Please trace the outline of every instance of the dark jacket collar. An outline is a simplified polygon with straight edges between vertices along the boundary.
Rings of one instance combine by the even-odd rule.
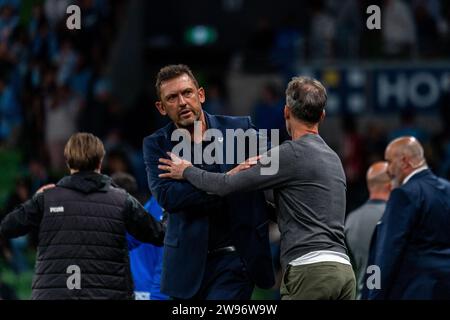
[[[432,175],[432,171],[428,168],[424,170],[419,172],[419,173],[414,174],[408,181],[407,183],[408,183],[412,180],[419,179],[426,176],[431,175]]]
[[[74,190],[88,194],[94,192],[106,192],[109,188],[111,184],[111,178],[105,175],[100,174],[92,171],[82,171],[63,178],[57,183],[57,186],[66,188]]]

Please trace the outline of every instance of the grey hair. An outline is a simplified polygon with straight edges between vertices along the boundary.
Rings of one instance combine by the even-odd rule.
[[[286,90],[286,104],[292,111],[294,116],[299,120],[314,124],[319,122],[325,107],[327,100],[327,93],[325,88],[318,80],[307,77],[302,76],[298,77],[295,77],[290,81]]]

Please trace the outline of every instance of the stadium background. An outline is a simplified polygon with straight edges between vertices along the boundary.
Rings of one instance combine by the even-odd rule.
[[[62,149],[68,137],[75,131],[90,131],[103,139],[108,153],[103,170],[109,174],[119,171],[129,172],[137,178],[143,199],[149,197],[141,146],[143,136],[150,134],[165,123],[154,107],[154,82],[157,71],[165,64],[184,63],[190,65],[207,92],[206,110],[216,114],[251,115],[259,128],[285,128],[282,116],[284,88],[291,76],[298,74],[311,75],[324,82],[329,91],[327,117],[321,128],[322,137],[340,154],[346,172],[348,185],[348,212],[366,200],[365,172],[369,164],[382,158],[387,141],[404,134],[415,135],[424,146],[430,167],[440,176],[450,178],[450,2],[442,0],[383,1],[347,0],[298,1],[242,0],[193,1],[97,0],[0,0],[0,217],[33,194],[41,184],[58,181],[65,172]],[[36,238],[32,236],[0,244],[0,297],[29,299]],[[366,7],[372,4],[380,5],[382,18],[381,30],[369,30],[366,26]],[[66,9],[72,3],[81,7],[81,30],[68,30]],[[275,298],[274,292],[255,292],[255,298]]]

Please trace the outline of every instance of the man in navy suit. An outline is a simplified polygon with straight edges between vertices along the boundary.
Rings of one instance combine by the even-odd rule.
[[[249,129],[253,127],[248,117],[230,117],[209,115],[201,109],[205,99],[205,93],[188,67],[184,65],[170,65],[161,69],[156,79],[156,91],[158,100],[155,105],[161,114],[170,118],[172,122],[144,139],[143,148],[149,186],[158,203],[169,213],[165,241],[161,287],[162,292],[176,299],[250,299],[255,284],[263,288],[269,288],[274,284],[271,256],[268,235],[268,216],[264,195],[260,192],[251,192],[233,195],[221,198],[196,189],[186,181],[178,181],[158,178],[164,172],[158,168],[159,158],[168,158],[167,152],[173,151],[176,144],[172,139],[172,133],[177,129],[185,129],[191,139],[192,150],[203,150],[210,145],[201,139],[206,129],[216,129],[223,133],[228,129]],[[216,163],[208,164],[202,161],[199,167],[212,172],[229,172],[236,164]],[[195,123],[200,124],[201,134],[194,135]],[[218,140],[224,147],[225,154],[226,137]]]
[[[376,230],[369,265],[375,265],[379,267],[381,288],[367,290],[368,299],[450,299],[450,183],[446,180],[439,178],[432,173],[427,166],[422,146],[414,137],[401,137],[391,142],[387,147],[385,153],[385,159],[388,163],[388,173],[396,187],[392,192],[388,201],[385,212]]]

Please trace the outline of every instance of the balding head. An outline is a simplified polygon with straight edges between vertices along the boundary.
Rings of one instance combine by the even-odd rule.
[[[401,137],[394,140],[387,146],[385,153],[385,159],[388,163],[388,174],[394,181],[396,186],[401,185],[406,176],[418,168],[426,164],[423,147],[417,139],[411,136],[407,136],[405,137]]]
[[[389,175],[387,173],[388,163],[384,161],[380,161],[371,165],[368,170],[366,175],[367,185],[370,195],[370,199],[379,199],[386,200],[389,196],[391,188],[391,183]]]

